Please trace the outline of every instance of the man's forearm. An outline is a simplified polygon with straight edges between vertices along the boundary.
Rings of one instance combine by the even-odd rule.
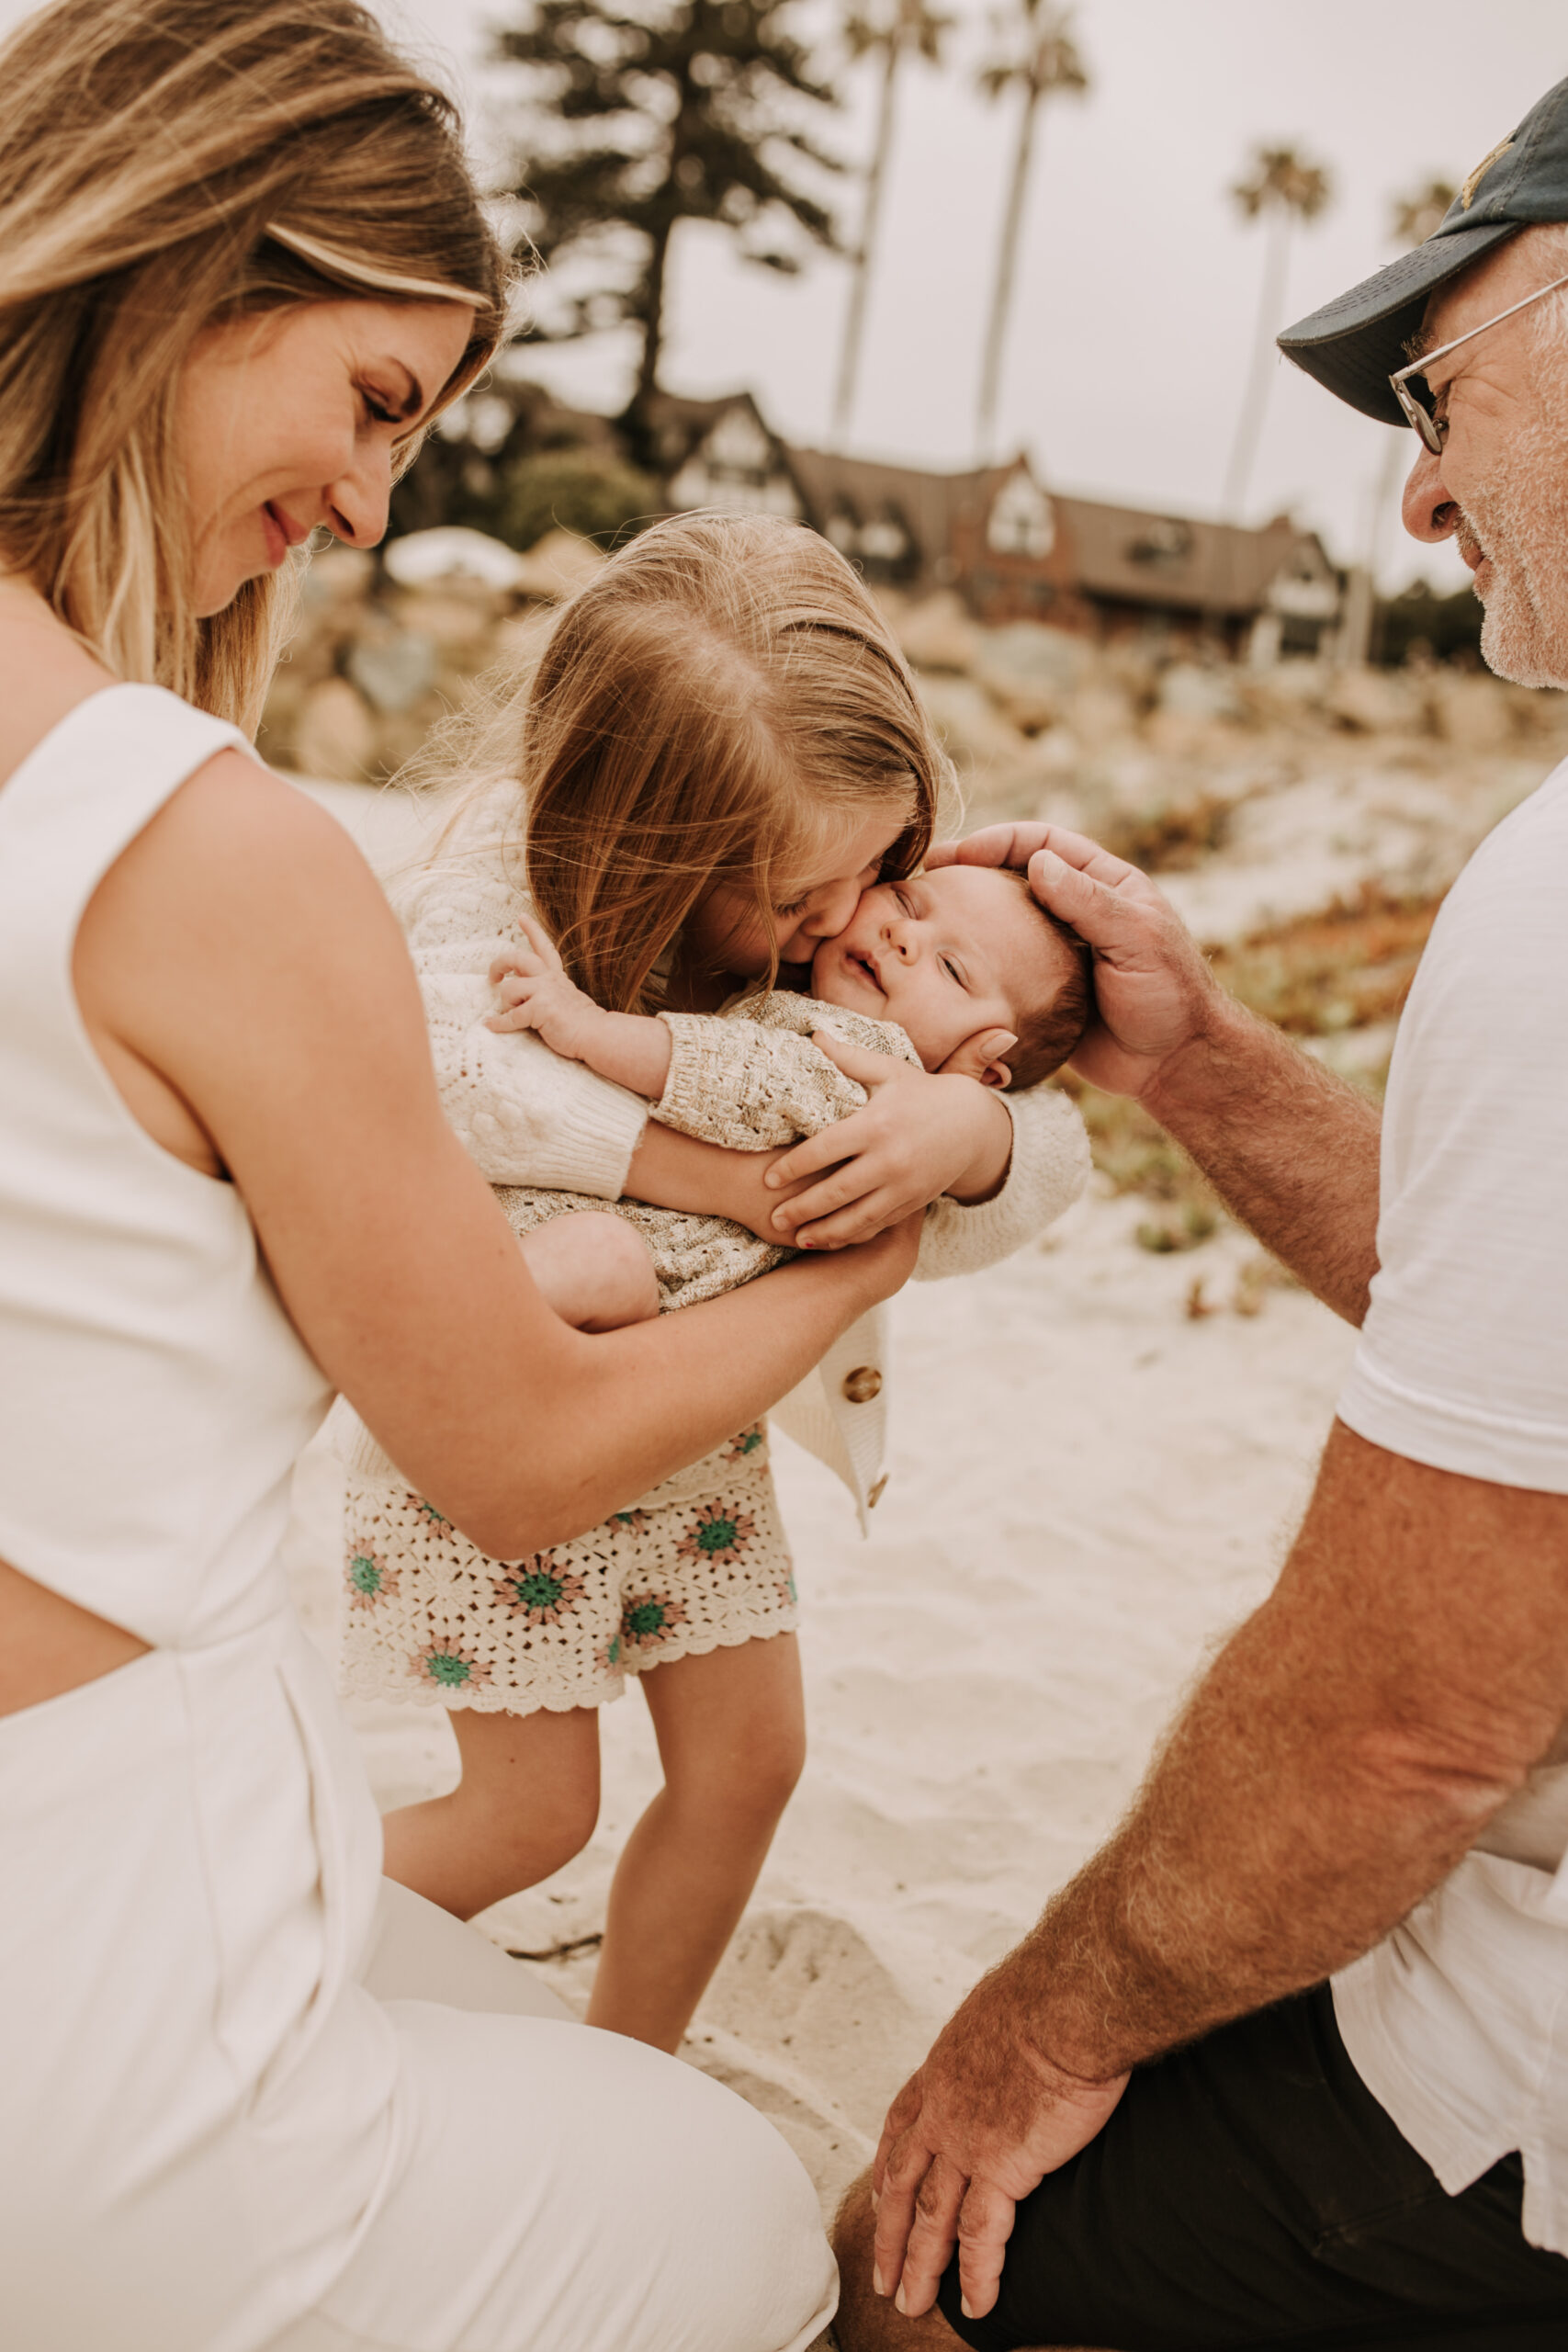
[[[1003,1966],[1047,2056],[1074,2075],[1103,2081],[1220,2025],[1322,1980],[1377,1942],[1457,1862],[1479,1826],[1437,1799],[1421,1814],[1400,1803],[1392,1785],[1370,1785],[1352,1745],[1322,1744],[1298,1715],[1303,1693],[1271,1652],[1272,1632],[1267,1611],[1233,1639],[1183,1718],[1132,1817],[1048,1907],[1037,1928]],[[1260,1736],[1258,1712],[1275,1710],[1274,1736]]]
[[[1145,1106],[1190,1153],[1234,1214],[1324,1302],[1358,1327],[1364,1317],[1376,1257],[1381,1118],[1375,1107],[1275,1030],[1216,990],[1205,1032],[1169,1060],[1141,1097]]]
[[[1465,1480],[1391,1456],[1337,1424],[1308,1517],[1274,1596],[1229,1642],[1182,1713],[1127,1822],[1062,1893],[1002,1970],[1047,2054],[1070,2073],[1102,2081],[1219,2023],[1320,1980],[1374,1944],[1452,1869],[1489,1819],[1551,1747],[1568,1684],[1568,1608],[1556,1567],[1568,1527],[1568,1500]]]

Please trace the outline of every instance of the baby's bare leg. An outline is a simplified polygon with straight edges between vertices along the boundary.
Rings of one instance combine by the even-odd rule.
[[[657,1317],[660,1296],[651,1258],[642,1237],[624,1219],[608,1211],[575,1213],[554,1218],[521,1238],[520,1246],[532,1277],[549,1306],[563,1321],[588,1333],[604,1332]]]
[[[673,2052],[740,1917],[805,1761],[805,1720],[797,1644],[791,1633],[667,1662],[640,1678],[656,1732],[666,1782],[634,1828],[612,1884],[604,1947],[587,2020]]]

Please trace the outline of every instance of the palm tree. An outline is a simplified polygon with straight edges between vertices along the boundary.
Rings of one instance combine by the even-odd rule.
[[[1281,323],[1290,237],[1294,222],[1316,218],[1331,198],[1331,181],[1325,168],[1305,162],[1293,147],[1267,148],[1256,148],[1252,176],[1232,187],[1231,194],[1247,220],[1265,217],[1268,232],[1254,356],[1227,469],[1224,503],[1226,514],[1238,521],[1258,445],[1273,371],[1274,338]]]
[[[976,440],[982,463],[991,457],[1003,349],[1014,291],[1019,243],[1039,109],[1043,103],[1057,94],[1082,95],[1089,86],[1089,76],[1070,32],[1071,12],[1056,6],[1055,0],[1019,0],[1014,11],[994,15],[992,24],[1003,46],[1000,53],[979,73],[978,86],[992,100],[1016,89],[1021,91],[1022,106],[1004,217],[982,367],[977,410]]]
[[[1434,177],[1424,187],[1392,201],[1393,238],[1402,248],[1408,249],[1418,245],[1433,235],[1455,200],[1458,189],[1446,180]]]
[[[873,14],[852,9],[844,25],[844,40],[852,61],[880,51],[884,61],[875,141],[866,174],[864,213],[853,267],[833,412],[833,439],[840,446],[851,425],[860,362],[871,268],[892,137],[896,81],[904,57],[912,50],[934,66],[942,63],[942,46],[954,18],[931,8],[925,0],[883,0]]]
[[[1352,665],[1365,661],[1371,650],[1374,627],[1376,574],[1389,513],[1396,500],[1400,480],[1411,455],[1407,435],[1392,431],[1384,436],[1383,457],[1368,500],[1362,560],[1352,571],[1340,633],[1340,660]],[[1391,201],[1391,236],[1402,250],[1422,243],[1434,233],[1457,197],[1454,185],[1435,176],[1426,185]]]

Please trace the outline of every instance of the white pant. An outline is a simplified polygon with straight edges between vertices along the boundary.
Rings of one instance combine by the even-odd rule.
[[[400,2043],[399,2148],[384,2196],[349,2267],[315,2312],[276,2337],[267,2352],[803,2352],[832,2318],[838,2286],[809,2185],[790,2149],[758,2114],[696,2071],[630,2040],[578,2025],[547,1990],[472,1930],[389,1882],[364,1982],[387,2005]]]
[[[0,2342],[31,2352],[803,2352],[836,2306],[835,2273],[807,2175],[773,2127],[732,2094],[673,2058],[572,2021],[547,1992],[474,1931],[378,1877],[378,1828],[359,1764],[314,1659],[286,1623],[270,1621],[196,1654],[153,1651],[115,1673],[0,1723]]]

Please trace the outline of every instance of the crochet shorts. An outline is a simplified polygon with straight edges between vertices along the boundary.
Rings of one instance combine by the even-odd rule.
[[[501,1562],[479,1552],[427,1502],[404,1486],[349,1475],[345,1514],[342,1685],[346,1694],[520,1714],[601,1705],[624,1694],[626,1678],[666,1662],[795,1630],[799,1619],[791,1562],[773,1484],[765,1424],[758,1424],[586,1535],[518,1560]]]

